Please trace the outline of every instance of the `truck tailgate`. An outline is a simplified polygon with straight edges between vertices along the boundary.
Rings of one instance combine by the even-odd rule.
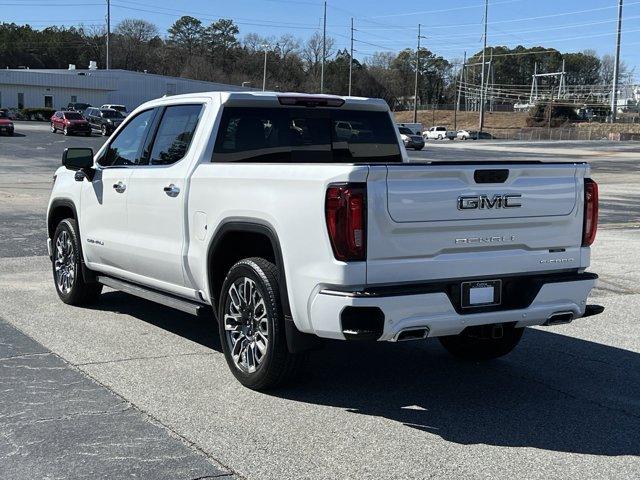
[[[585,164],[563,163],[518,163],[474,164],[460,163],[456,164],[409,164],[372,167],[368,180],[369,202],[369,215],[367,249],[367,282],[372,284],[502,275],[536,271],[548,271],[579,268],[583,262],[581,256],[583,179],[589,167]]]

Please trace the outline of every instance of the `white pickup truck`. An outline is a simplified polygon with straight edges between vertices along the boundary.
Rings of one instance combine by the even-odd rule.
[[[450,353],[469,360],[491,359],[507,354],[516,346],[526,326],[560,324],[603,311],[586,300],[598,277],[586,271],[596,230],[598,210],[597,188],[585,163],[533,162],[410,162],[387,106],[382,100],[272,93],[216,92],[173,96],[145,103],[133,112],[95,155],[89,148],[68,148],[56,173],[47,216],[49,247],[56,290],[62,301],[76,306],[96,301],[104,285],[217,321],[222,345],[231,370],[241,383],[253,389],[270,388],[293,376],[320,339],[403,341],[437,337]],[[343,122],[358,126],[358,130],[338,128]]]

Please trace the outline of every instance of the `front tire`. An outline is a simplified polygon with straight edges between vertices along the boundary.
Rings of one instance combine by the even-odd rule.
[[[105,125],[102,125],[101,128],[101,135],[103,136],[107,136],[107,129]]]
[[[439,337],[440,342],[445,349],[453,356],[464,360],[481,361],[495,359],[506,355],[512,351],[519,343],[524,332],[524,328],[515,328],[512,327],[503,329],[503,336],[500,338],[489,338],[478,336],[464,332],[458,335]]]
[[[265,390],[281,385],[295,377],[300,370],[306,358],[306,354],[293,354],[288,351],[286,339],[284,319],[279,294],[278,270],[274,264],[262,258],[253,257],[239,261],[230,270],[223,284],[218,311],[218,320],[221,342],[226,360],[233,374],[242,385],[253,390]]]
[[[51,125],[50,129],[51,133],[56,133],[57,129],[53,123],[51,123]]]
[[[102,290],[102,285],[98,283],[85,281],[82,271],[81,257],[82,253],[76,220],[68,218],[59,222],[53,237],[52,264],[55,288],[58,295],[64,303],[77,306],[89,304],[96,301]]]
[[[69,136],[69,132],[67,127],[65,126],[63,129],[63,135],[65,136]]]

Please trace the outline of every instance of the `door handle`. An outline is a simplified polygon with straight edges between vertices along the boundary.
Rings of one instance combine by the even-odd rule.
[[[180,192],[180,188],[175,185],[175,184],[172,183],[167,186],[166,185],[163,189],[166,194],[171,197],[176,197]]]
[[[120,181],[113,185],[113,188],[119,193],[123,193],[126,189],[126,185],[122,182]]]

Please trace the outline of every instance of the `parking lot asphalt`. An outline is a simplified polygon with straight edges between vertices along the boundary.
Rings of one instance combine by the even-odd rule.
[[[94,309],[68,307],[57,300],[44,247],[44,213],[52,176],[65,145],[101,145],[101,136],[68,138],[48,133],[43,125],[16,123],[16,130],[25,136],[0,140],[0,318],[0,389],[0,446],[4,440],[13,463],[0,462],[0,477],[31,478],[24,467],[39,457],[44,462],[60,453],[62,438],[92,439],[93,444],[83,463],[57,461],[51,478],[82,478],[78,473],[93,472],[97,478],[108,478],[101,456],[121,458],[119,477],[164,478],[155,472],[178,472],[173,478],[195,478],[179,462],[209,462],[197,468],[219,468],[249,479],[314,478],[640,478],[640,273],[640,145],[607,143],[430,142],[424,151],[410,154],[415,159],[548,159],[589,161],[602,190],[602,226],[594,248],[592,269],[602,277],[591,301],[607,306],[605,314],[558,327],[528,329],[519,347],[509,357],[486,364],[470,364],[451,359],[434,340],[407,344],[359,344],[331,343],[313,354],[300,384],[263,395],[240,387],[227,368],[212,320],[197,318],[108,289]],[[30,432],[16,436],[12,412],[27,411],[32,419],[64,418],[77,402],[79,412],[114,410],[111,430],[102,421],[68,422],[57,437],[34,421]],[[34,363],[7,369],[3,347],[16,350],[13,361],[39,362],[44,355],[72,381],[38,374],[50,367]],[[117,449],[126,431],[146,440],[131,456]],[[177,461],[157,464],[158,470],[133,469],[146,460],[152,465],[154,456]],[[96,405],[85,406],[81,391],[100,390]],[[41,397],[20,396],[41,389]],[[130,431],[121,425],[132,415]],[[45,386],[58,393],[47,396]],[[14,451],[27,452],[23,460]]]

